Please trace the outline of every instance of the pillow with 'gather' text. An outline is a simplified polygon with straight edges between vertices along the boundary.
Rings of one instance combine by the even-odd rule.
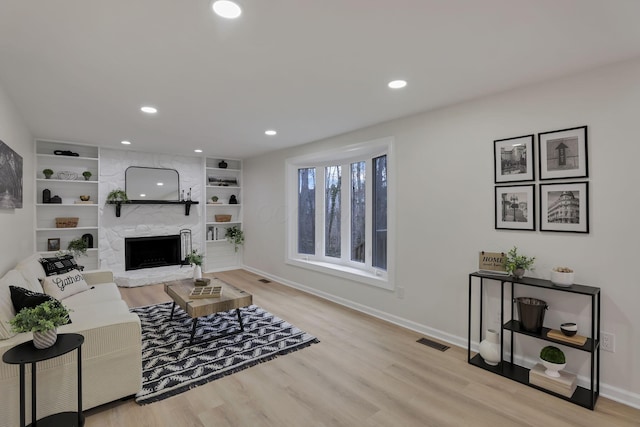
[[[79,270],[72,270],[66,273],[45,277],[42,281],[43,290],[47,294],[59,300],[62,300],[73,295],[90,289]]]

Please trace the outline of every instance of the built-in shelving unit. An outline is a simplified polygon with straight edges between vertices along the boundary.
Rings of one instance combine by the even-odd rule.
[[[206,252],[204,271],[211,271],[235,268],[241,264],[241,248],[236,252],[233,245],[225,238],[226,230],[230,227],[235,226],[242,227],[242,162],[238,160],[233,160],[217,158],[205,158],[205,203],[204,207]],[[223,215],[230,216],[230,221],[222,221],[216,220],[216,215]],[[216,202],[211,201],[214,195],[218,198]],[[222,162],[226,163],[226,167],[220,167]],[[237,203],[233,203],[234,198]]]
[[[486,370],[540,390],[589,409],[594,409],[599,394],[600,372],[600,288],[576,284],[566,287],[559,287],[547,280],[532,278],[517,279],[510,277],[474,272],[469,275],[468,347],[468,363]],[[591,316],[590,335],[584,345],[578,345],[548,337],[549,328],[543,327],[540,332],[532,332],[524,330],[519,320],[515,320],[514,311],[515,304],[513,301],[516,287],[534,287],[555,291],[582,295],[590,299]],[[570,398],[530,383],[529,378],[529,369],[514,362],[514,355],[516,351],[514,340],[514,335],[525,335],[541,341],[551,342],[555,345],[565,346],[586,352],[590,361],[590,368],[589,387],[578,386]],[[471,341],[473,321],[472,316],[472,299],[474,282],[479,284],[479,337],[483,335],[483,288],[485,280],[491,280],[500,282],[501,290],[501,315],[500,352],[502,360],[495,367],[485,363],[479,353],[472,356],[471,347]],[[511,354],[509,360],[504,359],[504,331],[510,332],[510,342]],[[510,307],[510,313],[504,313],[505,285],[510,292],[507,297],[511,302]],[[507,320],[506,315],[511,315]]]
[[[87,251],[87,257],[83,257],[77,261],[89,269],[98,268],[98,237],[99,217],[98,212],[99,180],[99,148],[88,145],[56,141],[36,140],[35,145],[36,157],[35,180],[35,216],[36,220],[35,237],[35,250],[47,257],[56,253],[49,248],[50,239],[60,239],[60,249],[66,249],[70,241],[90,233],[93,238],[93,248]],[[60,217],[71,217],[78,218],[78,226],[73,228],[56,228],[56,220]],[[43,194],[45,189],[50,191],[50,197],[58,196],[62,203],[44,203]],[[89,195],[91,204],[81,203],[80,195]],[[51,169],[54,173],[48,180],[43,173],[43,169]],[[82,176],[85,171],[91,172],[91,177],[87,180]]]

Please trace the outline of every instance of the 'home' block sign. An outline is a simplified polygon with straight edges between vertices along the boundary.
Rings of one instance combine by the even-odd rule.
[[[506,254],[502,252],[491,252],[483,251],[479,253],[479,271],[484,272],[499,274],[507,274],[505,267],[506,258]]]

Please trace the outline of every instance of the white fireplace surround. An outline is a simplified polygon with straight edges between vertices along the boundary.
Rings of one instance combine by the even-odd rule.
[[[98,236],[101,268],[112,270],[117,284],[124,287],[132,287],[191,277],[193,273],[193,266],[171,266],[125,271],[125,237],[143,237],[180,234],[181,229],[191,229],[192,248],[204,252],[204,228],[202,210],[203,205],[204,165],[202,159],[191,157],[185,157],[120,150],[102,149],[100,156],[100,225]],[[199,201],[199,205],[193,205],[189,216],[185,216],[184,205],[122,205],[120,218],[115,216],[115,207],[104,203],[109,192],[117,188],[125,189],[125,170],[130,166],[139,166],[175,169],[179,172],[180,188],[186,192],[191,188],[192,200]]]

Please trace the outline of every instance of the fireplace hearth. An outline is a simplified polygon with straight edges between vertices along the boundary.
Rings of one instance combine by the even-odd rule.
[[[180,265],[182,260],[180,235],[169,235],[167,236],[156,236],[125,238],[125,271],[174,265]]]

